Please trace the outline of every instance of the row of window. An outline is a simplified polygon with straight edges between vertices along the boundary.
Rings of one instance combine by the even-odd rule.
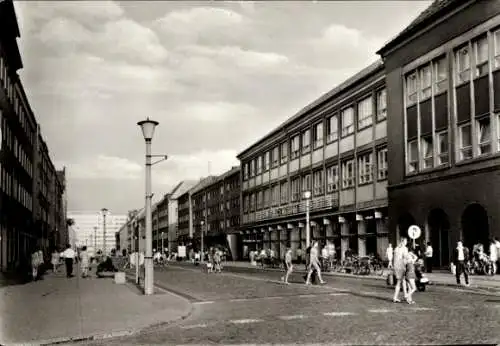
[[[302,154],[306,154],[313,150],[321,148],[325,142],[328,144],[339,139],[339,124],[340,126],[340,136],[343,137],[353,134],[355,129],[355,106],[350,106],[340,111],[340,119],[338,114],[330,116],[324,121],[322,120],[302,132],[291,137],[290,141],[286,141],[243,165],[243,176],[244,180],[260,174],[288,161],[288,153],[290,153],[290,160],[294,160]],[[357,103],[357,127],[358,131],[373,125],[374,112],[378,121],[384,120],[387,114],[386,89],[377,91],[375,105],[372,96],[366,97]]]
[[[500,68],[500,30],[495,30],[490,33],[492,49],[488,49],[490,44],[487,32],[453,50],[453,58],[449,62],[445,54],[419,67],[405,76],[407,155],[407,172],[412,173],[449,164],[453,150],[457,153],[456,161],[461,161],[492,153],[500,150],[500,142],[494,143],[492,139],[495,132],[500,140],[500,118],[495,114],[497,127],[493,127],[488,95],[490,86],[485,76]],[[456,137],[449,139],[448,109],[456,109],[456,123],[452,124],[456,130]],[[448,98],[444,93],[452,86],[456,97]],[[448,79],[449,63],[452,63],[453,78]],[[471,95],[470,88],[475,88],[475,94]],[[454,143],[454,148],[450,150],[449,143]],[[447,105],[449,98],[453,106]],[[495,95],[500,93],[495,87]]]
[[[208,222],[205,229],[202,230],[208,232],[213,231],[222,231],[230,227],[239,226],[240,224],[240,217],[238,216],[234,216],[230,218],[227,218],[225,221],[223,220]],[[195,224],[199,226],[197,226],[198,231],[200,231],[202,226],[201,225],[201,221],[196,221],[199,220],[203,220],[200,218],[196,218]]]
[[[303,192],[310,190],[315,197],[326,193],[331,193],[339,190],[341,182],[342,189],[349,189],[355,187],[355,182],[356,176],[354,159],[342,161],[342,168],[340,173],[338,166],[334,165],[327,167],[325,171],[321,170],[314,172],[311,180],[311,174],[307,174],[301,177],[292,178],[289,190],[287,181],[284,181],[269,188],[244,196],[243,203],[244,212],[252,211],[280,204],[285,204],[289,201],[294,202],[298,201],[303,198]],[[377,180],[381,181],[387,179],[387,148],[377,151],[377,162],[376,167],[373,158],[373,153],[364,154],[357,157],[357,171],[358,185],[362,185],[372,183],[374,179],[373,175],[375,168],[377,173]]]
[[[30,143],[34,142],[35,131],[30,127],[27,116],[27,111],[23,103],[23,99],[11,79],[8,73],[8,67],[5,60],[2,55],[2,53],[0,50],[0,84],[6,91],[7,96],[13,107],[15,112],[18,116],[18,119],[20,124]]]
[[[0,125],[2,129],[2,135],[3,135],[6,147],[13,152],[14,155],[25,170],[31,177],[33,172],[32,161],[26,153],[21,144],[8,125],[7,118],[3,116],[3,112],[0,108]]]
[[[16,178],[6,171],[0,163],[0,183],[1,181],[0,190],[9,196],[14,198],[26,208],[30,211],[32,211],[32,197],[31,193],[26,190],[23,185],[18,182]]]

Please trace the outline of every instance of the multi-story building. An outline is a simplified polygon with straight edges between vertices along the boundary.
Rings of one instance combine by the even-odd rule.
[[[407,234],[408,225],[418,224],[424,231],[422,240],[432,241],[436,265],[448,265],[456,241],[463,239],[468,248],[479,242],[487,246],[489,237],[500,236],[500,5],[499,1],[474,1],[442,0],[435,2],[404,30],[377,52],[383,57],[386,66],[388,95],[388,124],[390,229],[395,238]]]
[[[193,218],[192,222],[193,226],[195,243],[200,246],[201,230],[205,231],[204,238],[204,244],[207,248],[211,246],[228,246],[233,258],[237,258],[238,246],[236,234],[239,233],[240,205],[239,201],[240,197],[240,167],[233,167],[232,169],[217,177],[211,177],[195,187],[191,190],[193,209]]]
[[[58,228],[57,235],[60,237],[57,243],[59,248],[63,247],[66,244],[76,244],[76,236],[72,234],[69,234],[69,228],[67,224],[67,203],[66,180],[66,169],[64,166],[63,169],[56,172],[57,176],[62,188],[62,194],[57,202],[56,213],[56,223],[58,224]]]
[[[23,66],[16,39],[21,36],[12,0],[0,1],[0,192],[0,271],[15,270],[37,245],[47,251],[49,246],[55,244],[48,239],[55,239],[58,231],[56,215],[60,213],[61,204],[57,203],[63,189],[61,182],[57,177],[45,143],[39,141],[40,137],[39,127],[17,72]],[[41,158],[44,163],[39,164],[39,151],[46,155]],[[39,179],[41,175],[47,177],[43,182]],[[46,199],[46,203],[39,203],[40,199]],[[40,171],[40,167],[45,169],[44,173]],[[54,187],[50,191],[49,186]]]
[[[77,238],[76,246],[87,246],[89,253],[93,254],[100,250],[103,251],[105,247],[108,253],[115,248],[116,243],[115,234],[127,221],[127,215],[113,214],[108,211],[105,218],[106,222],[106,233],[104,238],[104,217],[101,211],[90,212],[88,211],[70,211],[67,216],[74,221],[74,227]]]
[[[310,104],[273,131],[238,155],[241,164],[242,192],[242,230],[245,256],[249,250],[268,248],[275,250],[278,256],[283,256],[286,247],[306,249],[305,216],[306,208],[305,191],[311,192],[310,209],[311,238],[321,242],[332,241],[343,257],[348,248],[361,255],[378,253],[383,256],[388,243],[387,218],[387,150],[386,145],[387,115],[384,65],[378,61]]]

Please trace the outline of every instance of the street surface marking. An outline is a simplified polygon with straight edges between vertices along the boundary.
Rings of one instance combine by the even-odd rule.
[[[257,319],[242,319],[240,320],[231,320],[228,322],[235,324],[245,324],[252,323],[263,322],[263,320]]]
[[[411,307],[410,310],[417,311],[432,311],[436,310],[435,308],[421,307]]]
[[[361,291],[358,293],[365,295],[371,295],[378,294],[378,292],[370,291]]]
[[[395,310],[385,309],[372,309],[368,310],[368,312],[375,313],[387,313],[392,312]]]
[[[460,306],[452,306],[452,308],[459,309],[470,309],[473,307],[462,305],[458,305]]]
[[[349,294],[346,293],[331,293],[328,295],[333,296],[344,296]]]
[[[231,302],[241,302],[248,301],[251,299],[245,298],[237,298],[239,299],[234,299],[228,300]]]
[[[205,324],[197,324],[195,325],[181,326],[181,329],[190,329],[201,328],[205,328],[209,325]]]
[[[199,302],[194,302],[191,304],[202,305],[207,304],[211,304],[215,302],[213,301],[203,301]]]
[[[288,320],[303,319],[308,317],[304,315],[290,315],[288,316],[280,316],[277,318],[284,320]]]
[[[273,296],[271,297],[265,297],[261,299],[282,299],[286,297],[280,296]]]
[[[318,295],[309,294],[303,294],[305,295],[300,295],[298,296],[304,298],[309,297],[315,297]]]
[[[323,313],[324,316],[344,316],[355,315],[355,313],[349,312],[326,312],[328,313]]]

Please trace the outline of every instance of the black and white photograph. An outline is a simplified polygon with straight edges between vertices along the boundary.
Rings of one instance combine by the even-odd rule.
[[[191,0],[0,0],[0,345],[79,345],[83,346],[190,345],[500,345],[500,0],[315,0],[247,1]]]

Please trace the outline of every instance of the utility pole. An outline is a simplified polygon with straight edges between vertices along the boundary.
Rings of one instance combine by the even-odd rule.
[[[103,255],[105,256],[107,255],[106,248],[106,215],[108,210],[106,208],[102,208],[101,210],[103,218]]]
[[[94,226],[94,257],[97,253],[97,236],[96,234],[97,230],[97,226]]]

